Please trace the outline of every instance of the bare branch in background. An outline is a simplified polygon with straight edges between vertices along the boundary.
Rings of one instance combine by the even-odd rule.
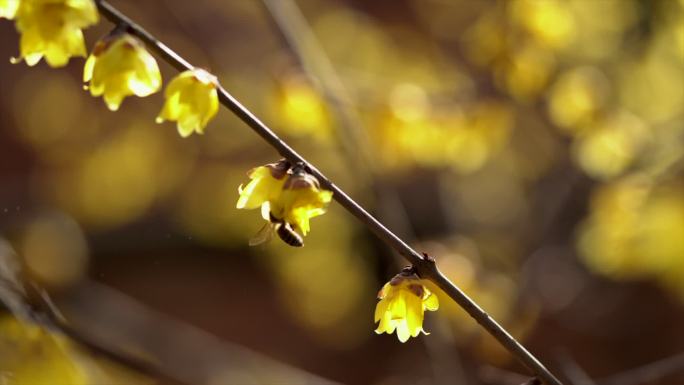
[[[91,281],[87,281],[70,295],[59,301],[59,306],[77,329],[106,345],[125,346],[133,351],[141,351],[152,357],[161,370],[191,384],[223,383],[228,384],[255,384],[286,383],[328,385],[337,384],[332,381],[267,357],[242,346],[221,340],[217,337],[199,329],[154,311],[131,298],[107,286]]]
[[[560,367],[563,372],[572,385],[596,385],[596,384],[574,359],[569,352],[563,350],[558,352],[557,357]]]
[[[54,312],[54,308],[45,292],[33,283],[24,284],[19,260],[7,243],[0,239],[0,306],[22,321],[35,323],[49,330],[63,334],[90,352],[145,375],[171,385],[181,385],[190,384],[169,376],[154,365],[143,359],[127,354],[95,341],[70,325],[64,322],[60,314]]]
[[[478,377],[481,382],[485,384],[498,385],[519,385],[528,380],[528,377],[518,373],[502,369],[493,366],[485,365],[479,369]]]
[[[684,373],[684,352],[672,356],[640,367],[639,367],[613,375],[609,377],[595,381],[601,385],[637,385],[648,384],[670,376]]]
[[[520,385],[541,385],[541,384],[540,380],[536,378],[533,378],[527,381]]]

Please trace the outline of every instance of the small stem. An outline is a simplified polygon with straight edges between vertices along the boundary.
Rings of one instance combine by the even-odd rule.
[[[293,149],[218,83],[217,88],[220,102],[231,111],[276,150],[281,155],[295,164],[299,162],[303,163],[325,188],[333,192],[333,198],[343,207],[365,225],[380,239],[410,262],[416,269],[420,276],[433,282],[456,302],[503,346],[547,385],[563,385],[560,381],[502,327],[472,300],[438,270],[434,260],[425,258],[387,228],[337,186],[322,173]],[[179,71],[193,69],[192,65],[167,46],[104,0],[97,0],[96,2],[101,14],[115,24],[126,23],[129,27],[129,32],[139,38],[163,59]]]

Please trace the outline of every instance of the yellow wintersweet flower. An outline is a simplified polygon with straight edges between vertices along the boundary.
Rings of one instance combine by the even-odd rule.
[[[219,105],[216,87],[217,81],[215,76],[202,69],[195,69],[182,72],[166,86],[165,94],[166,101],[162,110],[155,121],[159,124],[166,120],[177,121],[177,127],[181,137],[188,137],[194,132],[202,134],[207,124],[217,114]]]
[[[0,0],[0,18],[6,18],[12,20],[15,16],[16,12],[19,5],[19,0]]]
[[[278,198],[270,201],[270,214],[276,218],[281,219],[290,224],[305,236],[310,230],[309,219],[321,215],[325,213],[327,204],[331,201],[333,192],[321,189],[318,180],[313,176],[300,169],[299,169],[290,174],[283,186],[282,192]]]
[[[99,96],[104,95],[104,100],[110,110],[116,111],[125,97],[132,95],[143,97],[153,94],[159,90],[162,82],[160,72],[156,61],[139,40],[131,35],[124,33],[116,33],[98,42],[85,63],[83,81],[89,83],[88,87],[92,96]]]
[[[323,214],[326,210],[325,208],[332,198],[332,192],[321,189],[317,179],[299,167],[291,168],[289,161],[283,160],[269,165],[259,167],[251,171],[249,175],[252,180],[244,187],[239,188],[240,197],[237,203],[237,208],[253,209],[258,207],[262,208],[262,217],[268,221],[284,221],[305,236],[310,230],[309,219]]]
[[[437,296],[430,292],[421,282],[420,278],[410,270],[404,270],[389,282],[385,284],[378,294],[379,301],[375,310],[375,322],[380,322],[375,332],[379,334],[386,333],[390,334],[396,331],[399,340],[404,343],[411,337],[417,337],[421,332],[428,334],[422,327],[425,310],[434,311],[439,307]]]
[[[91,0],[29,0],[19,1],[5,0],[0,3],[0,17],[16,18],[16,29],[21,33],[20,46],[20,57],[11,59],[13,63],[17,63],[23,59],[29,66],[33,66],[44,57],[49,65],[53,67],[61,67],[67,64],[71,56],[86,57],[86,51],[82,29],[97,23],[99,18],[95,3]]]
[[[286,179],[285,178],[290,167],[290,163],[284,159],[280,161],[255,168],[248,173],[251,180],[245,187],[241,185],[238,190],[240,195],[236,207],[239,209],[253,209],[261,207],[266,203],[279,197]]]

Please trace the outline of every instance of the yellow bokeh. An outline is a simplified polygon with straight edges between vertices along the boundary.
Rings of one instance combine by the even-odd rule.
[[[610,116],[606,116],[592,124],[587,128],[585,133],[578,138],[573,147],[575,158],[581,167],[590,175],[599,179],[607,179],[620,175],[631,165],[643,149],[651,141],[651,134],[648,128],[638,117],[623,111]]]
[[[428,114],[429,109],[428,105],[404,114],[387,114],[373,133],[373,139],[378,151],[378,156],[385,166],[401,168],[416,164],[432,167],[449,166],[461,173],[468,173],[478,170],[507,142],[513,122],[511,112],[505,105],[495,102],[483,101],[463,111],[459,109],[438,111]],[[420,98],[414,89],[412,97]],[[396,108],[396,103],[390,105]]]
[[[593,196],[590,215],[581,229],[578,244],[580,252],[588,266],[595,271],[619,279],[642,277],[649,277],[661,280],[665,283],[671,282],[674,275],[679,280],[684,279],[684,271],[681,267],[684,250],[684,240],[681,235],[684,234],[684,188],[677,184],[656,185],[647,176],[633,175],[600,188]]]
[[[500,87],[506,90],[516,99],[522,102],[526,102],[532,100],[544,90],[556,65],[556,59],[552,52],[534,44],[526,44],[521,48],[512,53],[508,59],[504,61],[495,68],[495,78]]]
[[[536,40],[545,44],[552,48],[558,48],[563,47],[570,43],[574,37],[575,29],[573,14],[566,1],[560,0],[512,0],[507,2],[511,19],[516,23],[519,23],[526,31],[534,36]]]
[[[550,116],[555,124],[573,133],[581,133],[586,126],[592,121],[603,106],[607,97],[608,89],[608,81],[603,73],[593,67],[579,67],[562,74],[550,89],[548,108]]]
[[[661,123],[679,116],[684,110],[684,62],[671,60],[660,56],[659,52],[652,52],[641,60],[625,64],[620,73],[621,79],[619,91],[621,100],[625,107],[638,114],[651,123]]]
[[[301,75],[290,75],[280,80],[275,99],[276,111],[279,121],[278,126],[284,128],[288,134],[296,136],[310,136],[321,140],[329,139],[332,130],[330,117],[325,101],[319,91],[314,88],[313,84]]]
[[[88,251],[85,237],[78,224],[68,217],[55,213],[50,213],[41,216],[29,222],[22,234],[20,252],[26,267],[33,277],[43,284],[53,288],[61,288],[75,285],[85,276],[88,265]]]
[[[352,228],[338,207],[333,207],[332,213],[321,217],[316,225],[320,230],[307,238],[305,246],[295,250],[279,242],[273,242],[269,245],[272,255],[263,260],[268,266],[279,283],[279,292],[293,317],[302,323],[316,339],[328,345],[340,348],[350,348],[356,346],[372,335],[368,325],[372,318],[372,314],[359,318],[358,307],[375,303],[374,293],[378,290],[371,285],[372,278],[362,262],[366,247],[362,244],[352,243]],[[335,237],[328,237],[324,234],[334,232]]]
[[[47,195],[58,202],[83,223],[100,228],[111,228],[140,218],[155,202],[173,190],[192,168],[194,151],[188,146],[185,151],[177,151],[177,142],[159,130],[151,124],[134,123],[128,127],[122,127],[79,158],[62,168],[54,170],[47,179],[36,184],[36,192],[40,195]]]

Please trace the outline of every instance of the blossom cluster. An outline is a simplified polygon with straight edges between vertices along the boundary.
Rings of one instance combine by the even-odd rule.
[[[147,50],[144,43],[128,31],[128,26],[120,25],[96,44],[88,56],[82,30],[98,23],[99,17],[97,6],[93,0],[0,0],[0,17],[14,20],[17,31],[21,34],[19,56],[11,60],[14,64],[24,62],[31,67],[44,59],[50,67],[63,67],[74,57],[87,57],[83,71],[84,88],[94,97],[102,97],[109,110],[117,112],[126,96],[146,97],[159,91],[162,85],[162,76],[156,60]],[[248,175],[251,181],[239,188],[238,209],[260,209],[266,223],[263,234],[270,235],[276,233],[286,243],[292,246],[303,246],[303,239],[310,231],[310,220],[325,213],[333,193],[323,188],[315,176],[302,164],[293,164],[286,159],[252,169]],[[412,268],[407,268],[382,287],[375,313],[375,322],[379,322],[376,333],[396,333],[402,343],[425,332],[423,328],[424,310],[434,311],[439,307],[437,298],[423,283]],[[177,75],[166,87],[164,105],[156,118],[156,122],[175,121],[181,137],[187,137],[196,132],[201,134],[218,111],[218,82],[216,77],[204,69],[192,68]]]
[[[50,67],[64,67],[72,57],[86,57],[86,48],[83,33],[83,29],[98,23],[97,5],[91,0],[0,0],[0,17],[15,20],[16,29],[21,33],[19,58],[12,58],[13,63],[25,62],[28,66],[35,66],[43,57]],[[113,111],[118,110],[124,99],[129,96],[145,97],[160,91],[162,84],[162,77],[156,61],[141,41],[120,27],[96,43],[86,61],[83,72],[83,81],[93,97],[102,96],[108,108]],[[168,85],[165,93],[166,101],[156,120],[160,123],[166,120],[176,121],[179,134],[185,138],[194,132],[201,133],[218,111],[217,79],[204,69],[194,68],[178,75]]]

